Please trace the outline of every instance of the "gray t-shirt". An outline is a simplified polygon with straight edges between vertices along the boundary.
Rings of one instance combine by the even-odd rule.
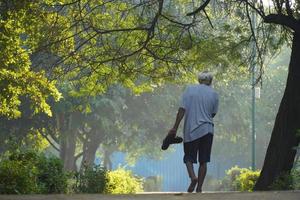
[[[183,134],[184,138],[184,142],[190,142],[199,138],[209,133],[214,133],[214,127],[212,114],[216,114],[218,110],[218,95],[212,87],[204,84],[197,84],[195,85],[191,85],[186,88],[182,96],[181,107],[185,109],[184,127]]]

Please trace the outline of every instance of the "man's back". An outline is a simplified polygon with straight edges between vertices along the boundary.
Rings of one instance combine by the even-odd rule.
[[[185,118],[184,131],[184,135],[193,133],[192,132],[196,129],[203,124],[207,124],[213,128],[213,114],[217,114],[218,104],[218,96],[212,87],[204,84],[198,84],[196,85],[191,85],[186,88],[182,97],[182,102],[181,107],[185,108]],[[199,136],[194,136],[197,137]],[[190,140],[192,139],[187,139]]]

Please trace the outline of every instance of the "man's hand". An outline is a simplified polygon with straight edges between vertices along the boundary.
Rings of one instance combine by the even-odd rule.
[[[177,130],[182,119],[185,113],[185,109],[181,107],[178,109],[178,110],[175,123],[172,129],[169,130],[168,135],[172,135],[176,136]]]
[[[173,128],[169,130],[168,134],[171,135],[176,135],[177,131],[177,129]]]

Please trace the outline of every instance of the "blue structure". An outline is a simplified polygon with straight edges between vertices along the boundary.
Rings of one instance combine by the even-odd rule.
[[[151,177],[156,177],[158,176],[162,178],[162,183],[161,190],[156,192],[185,192],[190,182],[185,166],[183,162],[183,145],[181,144],[171,146],[176,150],[174,151],[167,150],[164,155],[166,156],[165,159],[159,160],[148,159],[144,157],[140,159],[136,162],[134,166],[129,166],[126,162],[125,158],[126,154],[119,152],[113,154],[111,158],[113,171],[119,167],[124,167],[128,170],[131,170],[134,174],[144,178]],[[206,178],[203,187],[204,190],[209,191],[219,190],[216,184],[217,179],[220,180],[225,176],[225,171],[236,165],[243,167],[247,167],[244,161],[243,157],[236,158],[235,161],[228,159],[228,154],[227,156],[225,151],[221,158],[220,156],[214,154],[214,150],[212,153],[211,161],[208,165],[208,170]],[[95,163],[100,165],[101,161],[100,158],[97,158]],[[195,172],[197,173],[198,168],[195,164]]]
[[[139,159],[134,166],[127,166],[125,159],[126,154],[122,153],[114,153],[112,157],[113,169],[119,168],[117,167],[122,166],[126,166],[126,169],[133,171],[133,173],[139,176],[147,178],[147,177],[158,176],[162,177],[162,191],[185,191],[187,186],[189,183],[189,179],[186,173],[185,165],[183,164],[182,159],[183,158],[182,145],[176,145],[175,152],[170,153],[165,159],[161,160],[154,160],[143,158]]]
[[[186,168],[183,162],[183,144],[178,145],[174,145],[175,151],[170,153],[166,152],[166,158],[161,160],[155,160],[144,158],[139,159],[134,166],[130,166],[126,163],[125,158],[125,154],[120,152],[114,153],[111,159],[113,165],[111,169],[116,169],[120,166],[132,171],[135,174],[144,178],[158,176],[162,177],[162,185],[161,192],[185,192],[189,184],[189,178],[187,173]],[[230,166],[221,165],[218,161],[214,160],[208,165],[208,170],[207,177],[220,178],[224,176],[225,168]],[[97,159],[95,163],[100,164],[100,159]],[[195,172],[197,172],[198,166],[195,166]]]

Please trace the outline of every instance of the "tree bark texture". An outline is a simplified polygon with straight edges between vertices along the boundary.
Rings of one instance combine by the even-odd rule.
[[[60,141],[60,157],[63,161],[64,167],[65,170],[70,171],[75,171],[76,169],[75,159],[76,141],[77,135],[76,137],[76,132],[72,127],[72,116],[71,114],[66,118],[65,114],[61,114],[59,120],[60,124],[60,128],[59,128],[61,136]]]
[[[96,155],[96,152],[99,146],[103,139],[102,135],[98,129],[96,128],[94,128],[88,136],[86,141],[84,142],[83,151],[83,155],[81,167],[82,168],[84,163],[85,167],[86,166],[92,167],[94,163]]]
[[[293,166],[296,153],[294,147],[298,146],[300,139],[299,135],[300,133],[300,33],[295,32],[293,36],[293,41],[291,57],[289,66],[287,82],[283,97],[278,111],[270,140],[261,174],[255,186],[254,190],[270,190],[270,187],[277,177],[284,174],[289,174]]]

